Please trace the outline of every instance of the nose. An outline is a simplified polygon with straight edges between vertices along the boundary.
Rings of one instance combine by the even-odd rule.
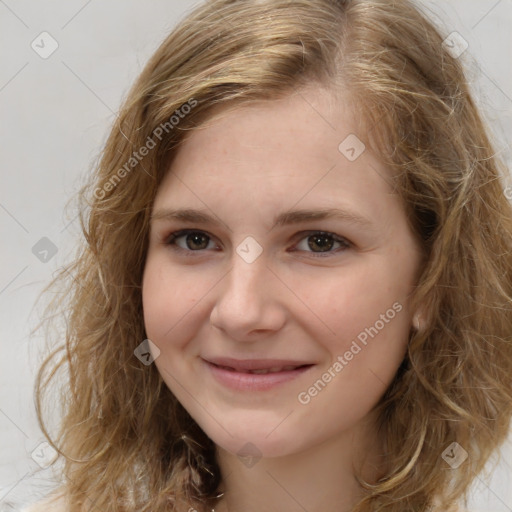
[[[273,272],[267,265],[266,259],[262,256],[252,263],[247,263],[235,252],[231,269],[227,275],[216,288],[217,292],[215,303],[210,315],[210,320],[213,326],[223,331],[228,337],[237,341],[253,341],[263,335],[269,335],[278,331],[284,325],[286,318],[286,309],[284,304],[280,299],[283,295],[283,290],[279,290],[282,285]]]

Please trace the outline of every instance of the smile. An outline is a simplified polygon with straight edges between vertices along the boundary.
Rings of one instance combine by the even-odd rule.
[[[222,385],[229,388],[242,391],[265,391],[295,379],[310,369],[315,364],[295,361],[273,360],[253,359],[255,360],[238,360],[227,358],[210,358],[203,360],[213,378]]]
[[[274,367],[266,369],[260,369],[241,371],[233,368],[222,366],[218,366],[218,367],[229,371],[254,374],[262,374],[275,373],[285,371],[291,371],[301,367],[290,366],[278,367]]]

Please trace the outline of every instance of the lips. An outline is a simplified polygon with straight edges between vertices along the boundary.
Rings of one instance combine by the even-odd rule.
[[[290,371],[305,366],[311,365],[313,363],[289,360],[267,359],[253,359],[241,360],[230,358],[209,358],[205,360],[209,363],[229,371],[234,371],[244,373],[252,373],[257,374],[274,373],[282,371]]]
[[[240,360],[229,358],[202,358],[211,374],[220,384],[239,391],[263,391],[268,390],[276,386],[295,379],[310,369],[315,364],[309,362],[301,361],[274,359],[262,359]]]

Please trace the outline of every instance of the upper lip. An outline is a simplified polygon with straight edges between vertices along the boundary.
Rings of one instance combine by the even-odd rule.
[[[219,366],[231,368],[237,371],[262,370],[274,368],[289,367],[287,366],[297,367],[314,364],[307,361],[301,361],[285,359],[243,359],[243,360],[231,358],[219,357],[210,357],[208,358],[202,358],[207,362]]]

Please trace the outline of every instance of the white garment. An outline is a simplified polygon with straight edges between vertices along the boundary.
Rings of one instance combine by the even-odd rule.
[[[66,510],[63,497],[52,495],[42,500],[23,509],[19,512],[66,512]]]

